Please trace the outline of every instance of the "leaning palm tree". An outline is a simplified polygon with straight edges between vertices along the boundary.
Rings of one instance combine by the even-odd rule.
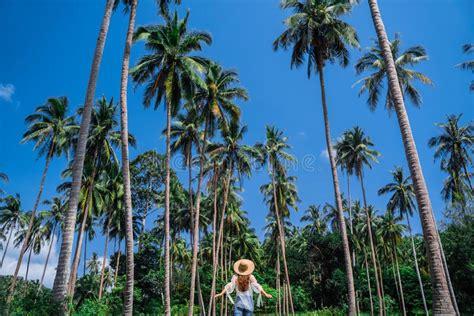
[[[288,285],[289,293],[289,301],[292,314],[294,314],[293,299],[292,300],[289,274],[286,257],[286,252],[285,235],[283,231],[282,215],[287,206],[286,199],[284,198],[287,192],[278,192],[277,179],[285,178],[287,172],[285,163],[294,161],[294,157],[286,151],[290,148],[286,137],[284,137],[282,132],[273,127],[267,126],[266,129],[266,138],[265,143],[258,143],[256,147],[260,155],[259,160],[262,164],[266,164],[268,167],[268,171],[271,178],[271,189],[267,190],[271,193],[271,197],[268,201],[272,203],[274,213],[276,218],[279,235],[279,240],[280,244],[286,283]]]
[[[468,60],[468,61],[458,64],[457,67],[463,70],[470,70],[472,73],[474,70],[474,60]],[[466,44],[462,46],[463,53],[467,54],[471,54],[474,53],[474,44]],[[471,92],[474,91],[474,80],[472,80],[470,86],[470,90]]]
[[[49,210],[43,212],[44,220],[45,235],[44,238],[49,244],[48,250],[42,275],[39,284],[38,291],[41,290],[46,272],[51,252],[56,236],[59,238],[63,224],[65,211],[67,206],[61,197],[55,197],[51,200],[47,200],[43,202],[44,205],[49,206]]]
[[[386,74],[391,97],[398,121],[409,168],[411,176],[413,180],[414,189],[418,204],[418,208],[422,225],[423,233],[427,248],[431,276],[433,287],[433,314],[455,314],[454,301],[449,289],[446,271],[443,266],[441,247],[431,204],[423,174],[411,128],[405,106],[402,90],[399,83],[395,61],[391,51],[391,47],[385,29],[378,5],[377,0],[368,0],[369,6],[378,40],[382,53],[383,58],[387,69]]]
[[[120,96],[121,120],[121,142],[122,164],[122,170],[124,186],[124,202],[126,217],[126,267],[127,271],[126,276],[126,284],[124,304],[124,315],[132,315],[133,309],[133,295],[134,273],[134,247],[132,222],[133,220],[130,175],[129,154],[128,137],[129,139],[128,124],[127,92],[130,56],[134,30],[135,26],[136,12],[138,0],[123,0],[126,6],[126,10],[129,14],[129,21],[126,36],[121,73]]]
[[[459,126],[461,115],[449,115],[446,123],[439,123],[435,125],[441,129],[441,134],[430,139],[428,143],[429,147],[435,148],[434,158],[441,160],[440,169],[448,172],[453,180],[453,185],[448,187],[446,191],[445,197],[451,197],[453,202],[460,202],[464,204],[466,200],[466,194],[471,197],[474,193],[474,190],[469,171],[467,166],[472,166],[471,152],[474,145],[474,125],[470,122],[464,126]],[[464,181],[465,178],[467,185]]]
[[[338,152],[338,160],[342,162],[349,174],[355,174],[361,185],[364,205],[364,209],[368,212],[368,207],[364,182],[364,167],[371,168],[371,162],[377,162],[378,152],[372,149],[374,145],[371,140],[370,137],[366,136],[362,129],[358,127],[354,127],[354,128],[345,132],[337,148]],[[376,252],[373,239],[373,234],[370,222],[368,220],[367,225],[367,230],[371,252],[371,258],[375,273],[375,278],[379,302],[379,312],[383,314],[383,307],[384,305],[381,282],[381,272],[377,269]],[[367,215],[367,221],[369,218]]]
[[[176,115],[179,110],[183,97],[189,98],[193,95],[196,85],[204,87],[204,83],[197,73],[202,70],[207,61],[200,57],[189,55],[194,52],[201,50],[203,43],[210,44],[212,40],[209,34],[202,32],[188,32],[187,27],[189,11],[183,20],[179,20],[176,11],[172,17],[165,15],[165,25],[140,26],[134,35],[134,40],[146,40],[146,47],[151,53],[141,58],[136,66],[129,72],[137,85],[146,84],[144,96],[144,104],[146,108],[154,101],[155,110],[164,99],[165,103],[167,120],[166,135],[166,168],[165,191],[165,293],[165,314],[169,316],[171,307],[170,284],[169,222],[170,188],[170,137],[172,117]]]
[[[0,268],[2,268],[5,257],[7,253],[13,232],[19,228],[22,214],[21,203],[20,195],[18,193],[15,195],[10,195],[2,199],[3,205],[0,206],[0,225],[2,232],[6,233],[9,232],[8,235],[7,242],[4,249],[2,259],[0,263]]]
[[[319,74],[322,105],[327,149],[331,168],[336,203],[339,215],[338,215],[344,253],[347,282],[349,314],[356,315],[356,309],[355,294],[350,252],[345,223],[336,165],[332,150],[328,111],[325,92],[324,71],[325,63],[337,61],[344,67],[349,64],[349,53],[346,46],[358,47],[359,43],[356,32],[351,26],[341,19],[342,15],[349,13],[352,7],[351,1],[342,0],[284,0],[281,5],[285,9],[292,9],[294,14],[285,20],[286,30],[274,41],[274,49],[281,47],[286,49],[292,46],[291,66],[301,66],[304,62],[307,54],[307,74],[309,78],[313,71]]]
[[[106,5],[95,49],[85,98],[84,107],[77,144],[75,149],[75,153],[73,169],[72,185],[68,204],[68,208],[65,219],[65,224],[63,236],[53,288],[53,300],[57,303],[62,304],[63,308],[67,308],[64,303],[67,290],[67,283],[69,279],[69,264],[71,257],[76,219],[82,176],[82,171],[86,154],[86,146],[88,138],[89,127],[94,100],[97,81],[102,57],[115,0],[106,0]]]
[[[401,40],[399,34],[397,33],[394,40],[390,42],[391,52],[394,60],[400,86],[405,97],[406,95],[416,107],[420,107],[421,103],[421,96],[416,88],[412,83],[416,80],[425,84],[432,85],[432,80],[422,73],[408,68],[428,59],[425,49],[421,46],[415,46],[401,52]],[[359,94],[368,93],[367,103],[372,111],[376,109],[386,79],[387,69],[380,46],[375,40],[374,46],[370,48],[368,52],[360,58],[355,66],[357,75],[369,70],[374,72],[369,75],[357,81],[356,84],[362,83]],[[394,102],[389,88],[386,93],[385,104],[385,108],[391,112],[394,107]]]
[[[407,224],[408,231],[410,236],[414,261],[416,271],[423,303],[425,314],[429,316],[429,312],[426,301],[423,284],[420,273],[415,245],[414,236],[413,236],[410,222],[410,218],[413,214],[416,208],[414,201],[415,197],[413,185],[411,182],[411,177],[404,177],[403,170],[401,167],[396,167],[391,173],[393,178],[393,182],[387,184],[378,191],[379,195],[391,194],[387,207],[388,210],[393,213],[398,212],[400,218],[405,217]]]
[[[39,187],[28,226],[29,228],[26,232],[25,241],[30,241],[29,230],[31,232],[36,215],[37,208],[41,199],[45,179],[48,171],[49,165],[53,157],[59,157],[68,152],[70,148],[72,137],[78,128],[75,124],[74,120],[74,116],[68,116],[68,109],[69,103],[67,97],[61,97],[57,98],[49,98],[45,104],[36,108],[35,113],[26,117],[25,121],[29,126],[27,131],[25,132],[21,141],[23,143],[31,141],[35,143],[34,149],[39,149],[39,156],[46,155],[46,161]],[[10,288],[10,292],[8,301],[9,303],[14,294],[17,276],[20,269],[27,246],[25,243],[21,248]]]

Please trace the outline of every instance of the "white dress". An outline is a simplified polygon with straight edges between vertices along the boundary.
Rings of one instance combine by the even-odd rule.
[[[249,286],[248,290],[243,292],[239,291],[237,284],[237,276],[233,275],[231,282],[226,285],[225,288],[227,297],[230,301],[233,304],[237,307],[243,308],[252,311],[254,310],[253,293],[258,294],[257,303],[257,307],[260,307],[262,305],[262,301],[261,294],[262,288],[253,275],[250,275]],[[230,294],[234,292],[234,289],[236,292],[236,298],[235,303]]]

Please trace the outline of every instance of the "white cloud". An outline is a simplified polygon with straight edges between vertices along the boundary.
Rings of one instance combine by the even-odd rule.
[[[323,149],[320,153],[320,157],[325,159],[329,161],[329,154],[327,149]],[[335,150],[333,148],[332,151],[333,156],[337,155],[336,154]]]
[[[11,102],[12,101],[12,97],[15,91],[15,86],[12,84],[5,84],[0,83],[0,99],[1,99],[7,102]]]
[[[39,254],[36,255],[32,253],[29,267],[28,280],[40,280],[42,275],[47,255],[49,248],[49,244],[45,244],[42,248]],[[19,248],[14,248],[11,241],[1,269],[0,267],[0,275],[13,275],[17,262],[20,250]],[[58,260],[57,245],[57,240],[55,239],[49,259],[44,280],[44,286],[51,288],[53,284],[56,271],[56,265]],[[28,252],[24,255],[22,264],[19,272],[19,276],[25,278],[27,263],[29,253]]]

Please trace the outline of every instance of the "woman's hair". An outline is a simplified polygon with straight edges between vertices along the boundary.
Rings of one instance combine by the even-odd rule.
[[[250,281],[250,275],[238,275],[237,280],[237,287],[240,292],[244,292],[248,290]]]

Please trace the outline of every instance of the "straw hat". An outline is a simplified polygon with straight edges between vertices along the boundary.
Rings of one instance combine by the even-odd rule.
[[[255,267],[255,265],[253,261],[246,259],[242,259],[235,262],[233,268],[236,274],[237,273],[239,275],[249,275],[254,271]]]

